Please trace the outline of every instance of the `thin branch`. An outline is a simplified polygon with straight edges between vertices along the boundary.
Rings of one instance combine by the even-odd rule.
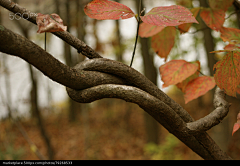
[[[65,65],[59,61],[40,47],[26,38],[20,35],[16,34],[10,30],[3,26],[2,26],[4,30],[0,31],[0,38],[5,40],[0,40],[0,51],[4,53],[14,55],[19,57],[23,59],[34,66],[51,79],[65,86],[70,87],[74,89],[83,89],[101,84],[108,83],[118,82],[118,84],[126,84],[126,81],[108,74],[96,72],[97,71],[88,72],[81,70],[77,70]]]
[[[137,24],[137,31],[135,41],[134,48],[131,61],[130,66],[131,68],[132,65],[135,53],[137,44],[139,31],[140,21],[141,7],[141,2],[142,4],[141,0],[140,0],[139,5],[138,15]]]
[[[66,31],[61,31],[63,32],[53,32],[53,34],[57,36],[63,40],[76,49],[77,49],[78,53],[82,53],[82,54],[90,59],[95,58],[102,58],[102,56],[101,56],[90,47],[80,40]],[[28,21],[33,22],[31,23],[36,24],[36,17],[34,13],[32,12],[9,0],[0,0],[0,6],[1,6],[12,12],[21,16]]]

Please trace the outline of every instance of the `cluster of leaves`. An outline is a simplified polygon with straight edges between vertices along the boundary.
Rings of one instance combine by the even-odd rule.
[[[176,34],[176,25],[183,32],[187,32],[190,27],[192,23],[198,23],[195,18],[199,12],[200,8],[195,9],[195,8],[190,11],[186,8],[182,6],[178,5],[173,5],[171,6],[155,7],[143,16],[140,16],[142,23],[140,24],[139,35],[142,37],[152,37],[151,41],[153,50],[161,57],[166,59],[171,50],[174,45],[175,38]],[[162,80],[164,83],[163,87],[166,87],[170,85],[177,85],[184,93],[185,101],[186,103],[204,94],[215,86],[215,82],[213,78],[206,76],[198,77],[200,68],[200,62],[187,62],[183,60],[172,60],[163,65],[159,68]],[[107,19],[125,19],[130,18],[135,16],[138,21],[137,16],[130,8],[122,4],[113,1],[103,0],[94,0],[86,5],[84,9],[85,13],[90,17],[96,19],[102,20]]]
[[[195,18],[199,14],[208,27],[216,31],[221,31],[221,38],[229,43],[224,49],[227,53],[223,59],[213,66],[216,71],[214,77],[204,76],[199,76],[200,62],[188,62],[181,60],[172,60],[159,67],[162,80],[164,83],[163,87],[166,87],[170,85],[177,85],[177,87],[181,89],[184,94],[185,102],[186,103],[204,94],[211,89],[215,87],[216,84],[230,96],[236,96],[236,92],[240,94],[240,73],[238,45],[240,40],[239,34],[240,30],[232,28],[222,27],[225,20],[225,13],[232,4],[234,0],[208,0],[210,8],[205,8],[201,7],[193,8],[190,11],[185,7],[178,5],[155,7],[143,16],[140,16],[142,23],[140,24],[139,35],[142,37],[151,37],[151,44],[154,51],[162,58],[166,60],[174,44],[176,33],[176,25],[182,34],[189,31],[192,23],[198,23]],[[94,0],[85,6],[84,10],[87,15],[92,18],[102,20],[109,19],[113,19],[113,20],[130,18],[135,16],[137,20],[137,15],[128,7],[122,4],[113,1],[103,0]],[[177,2],[181,4],[182,0]]]

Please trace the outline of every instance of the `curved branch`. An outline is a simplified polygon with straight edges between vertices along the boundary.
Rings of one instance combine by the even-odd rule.
[[[215,91],[214,100],[214,106],[216,109],[206,116],[198,120],[193,122],[187,123],[187,126],[191,133],[196,133],[200,131],[206,131],[210,129],[214,126],[220,123],[227,115],[229,111],[230,104],[225,100],[225,94],[218,86]]]
[[[66,42],[70,45],[77,49],[78,53],[82,53],[82,54],[90,59],[95,58],[102,58],[100,55],[82,41],[77,38],[66,31],[61,31],[63,32],[53,32],[53,34],[57,36]],[[28,21],[33,22],[31,23],[36,24],[36,16],[30,11],[25,8],[22,7],[16,3],[13,2],[9,0],[1,0],[0,2],[0,6],[1,6],[12,12],[21,16]]]
[[[51,79],[65,86],[75,89],[83,89],[98,85],[109,83],[108,84],[114,83],[121,84],[127,84],[127,82],[123,80],[112,75],[107,74],[94,71],[86,71],[69,67],[65,65],[59,61],[40,47],[26,38],[21,36],[4,27],[0,31],[0,50],[1,52],[17,56],[23,59],[34,66]]]
[[[90,88],[78,91],[68,88],[67,90],[69,97],[78,102],[83,103],[88,103],[104,98],[117,98],[122,99],[128,102],[136,103],[137,104],[155,119],[164,127],[171,133],[174,135],[184,143],[190,148],[198,154],[205,159],[214,159],[219,158],[213,155],[202,145],[199,142],[195,137],[187,132],[186,124],[181,118],[180,116],[176,114],[174,110],[164,103],[155,97],[140,89],[135,87],[122,85],[117,85],[110,84],[106,85],[100,85]],[[213,144],[214,146],[214,141]],[[224,156],[225,157],[228,155]]]

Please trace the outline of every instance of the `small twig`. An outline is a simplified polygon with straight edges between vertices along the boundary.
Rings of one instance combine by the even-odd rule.
[[[202,75],[205,76],[205,74],[203,74],[200,70],[196,70]]]
[[[233,15],[239,13],[240,13],[240,10],[236,10],[238,11],[235,11],[229,15],[229,16],[225,18],[225,20],[229,18]]]
[[[47,38],[46,40],[47,36],[47,33],[45,31],[45,39],[44,48],[46,52],[46,42]]]
[[[138,20],[137,28],[137,32],[135,42],[134,48],[131,61],[130,66],[131,68],[133,61],[136,49],[138,38],[139,29],[140,21],[141,7],[141,0],[140,0],[139,5],[138,17],[137,22]]]

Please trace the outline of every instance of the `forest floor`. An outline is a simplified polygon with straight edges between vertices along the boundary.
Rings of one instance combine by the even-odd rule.
[[[68,113],[65,109],[57,113],[51,112],[43,113],[44,122],[44,126],[53,146],[55,160],[140,160],[163,159],[167,159],[171,160],[175,159],[184,160],[199,160],[201,158],[181,142],[171,135],[164,128],[159,125],[159,144],[147,144],[146,141],[147,140],[144,122],[144,111],[136,105],[121,100],[115,99],[109,100],[105,99],[96,102],[96,103],[84,106],[85,112],[83,109],[76,117],[76,122],[69,122]],[[21,159],[26,160],[36,160],[40,159],[34,154],[34,148],[31,148],[19,130],[18,127],[8,120],[0,121],[0,159],[2,160],[6,159],[11,160]],[[47,149],[43,140],[36,122],[30,118],[21,119],[21,123],[28,135],[28,136],[43,156],[48,157]]]

